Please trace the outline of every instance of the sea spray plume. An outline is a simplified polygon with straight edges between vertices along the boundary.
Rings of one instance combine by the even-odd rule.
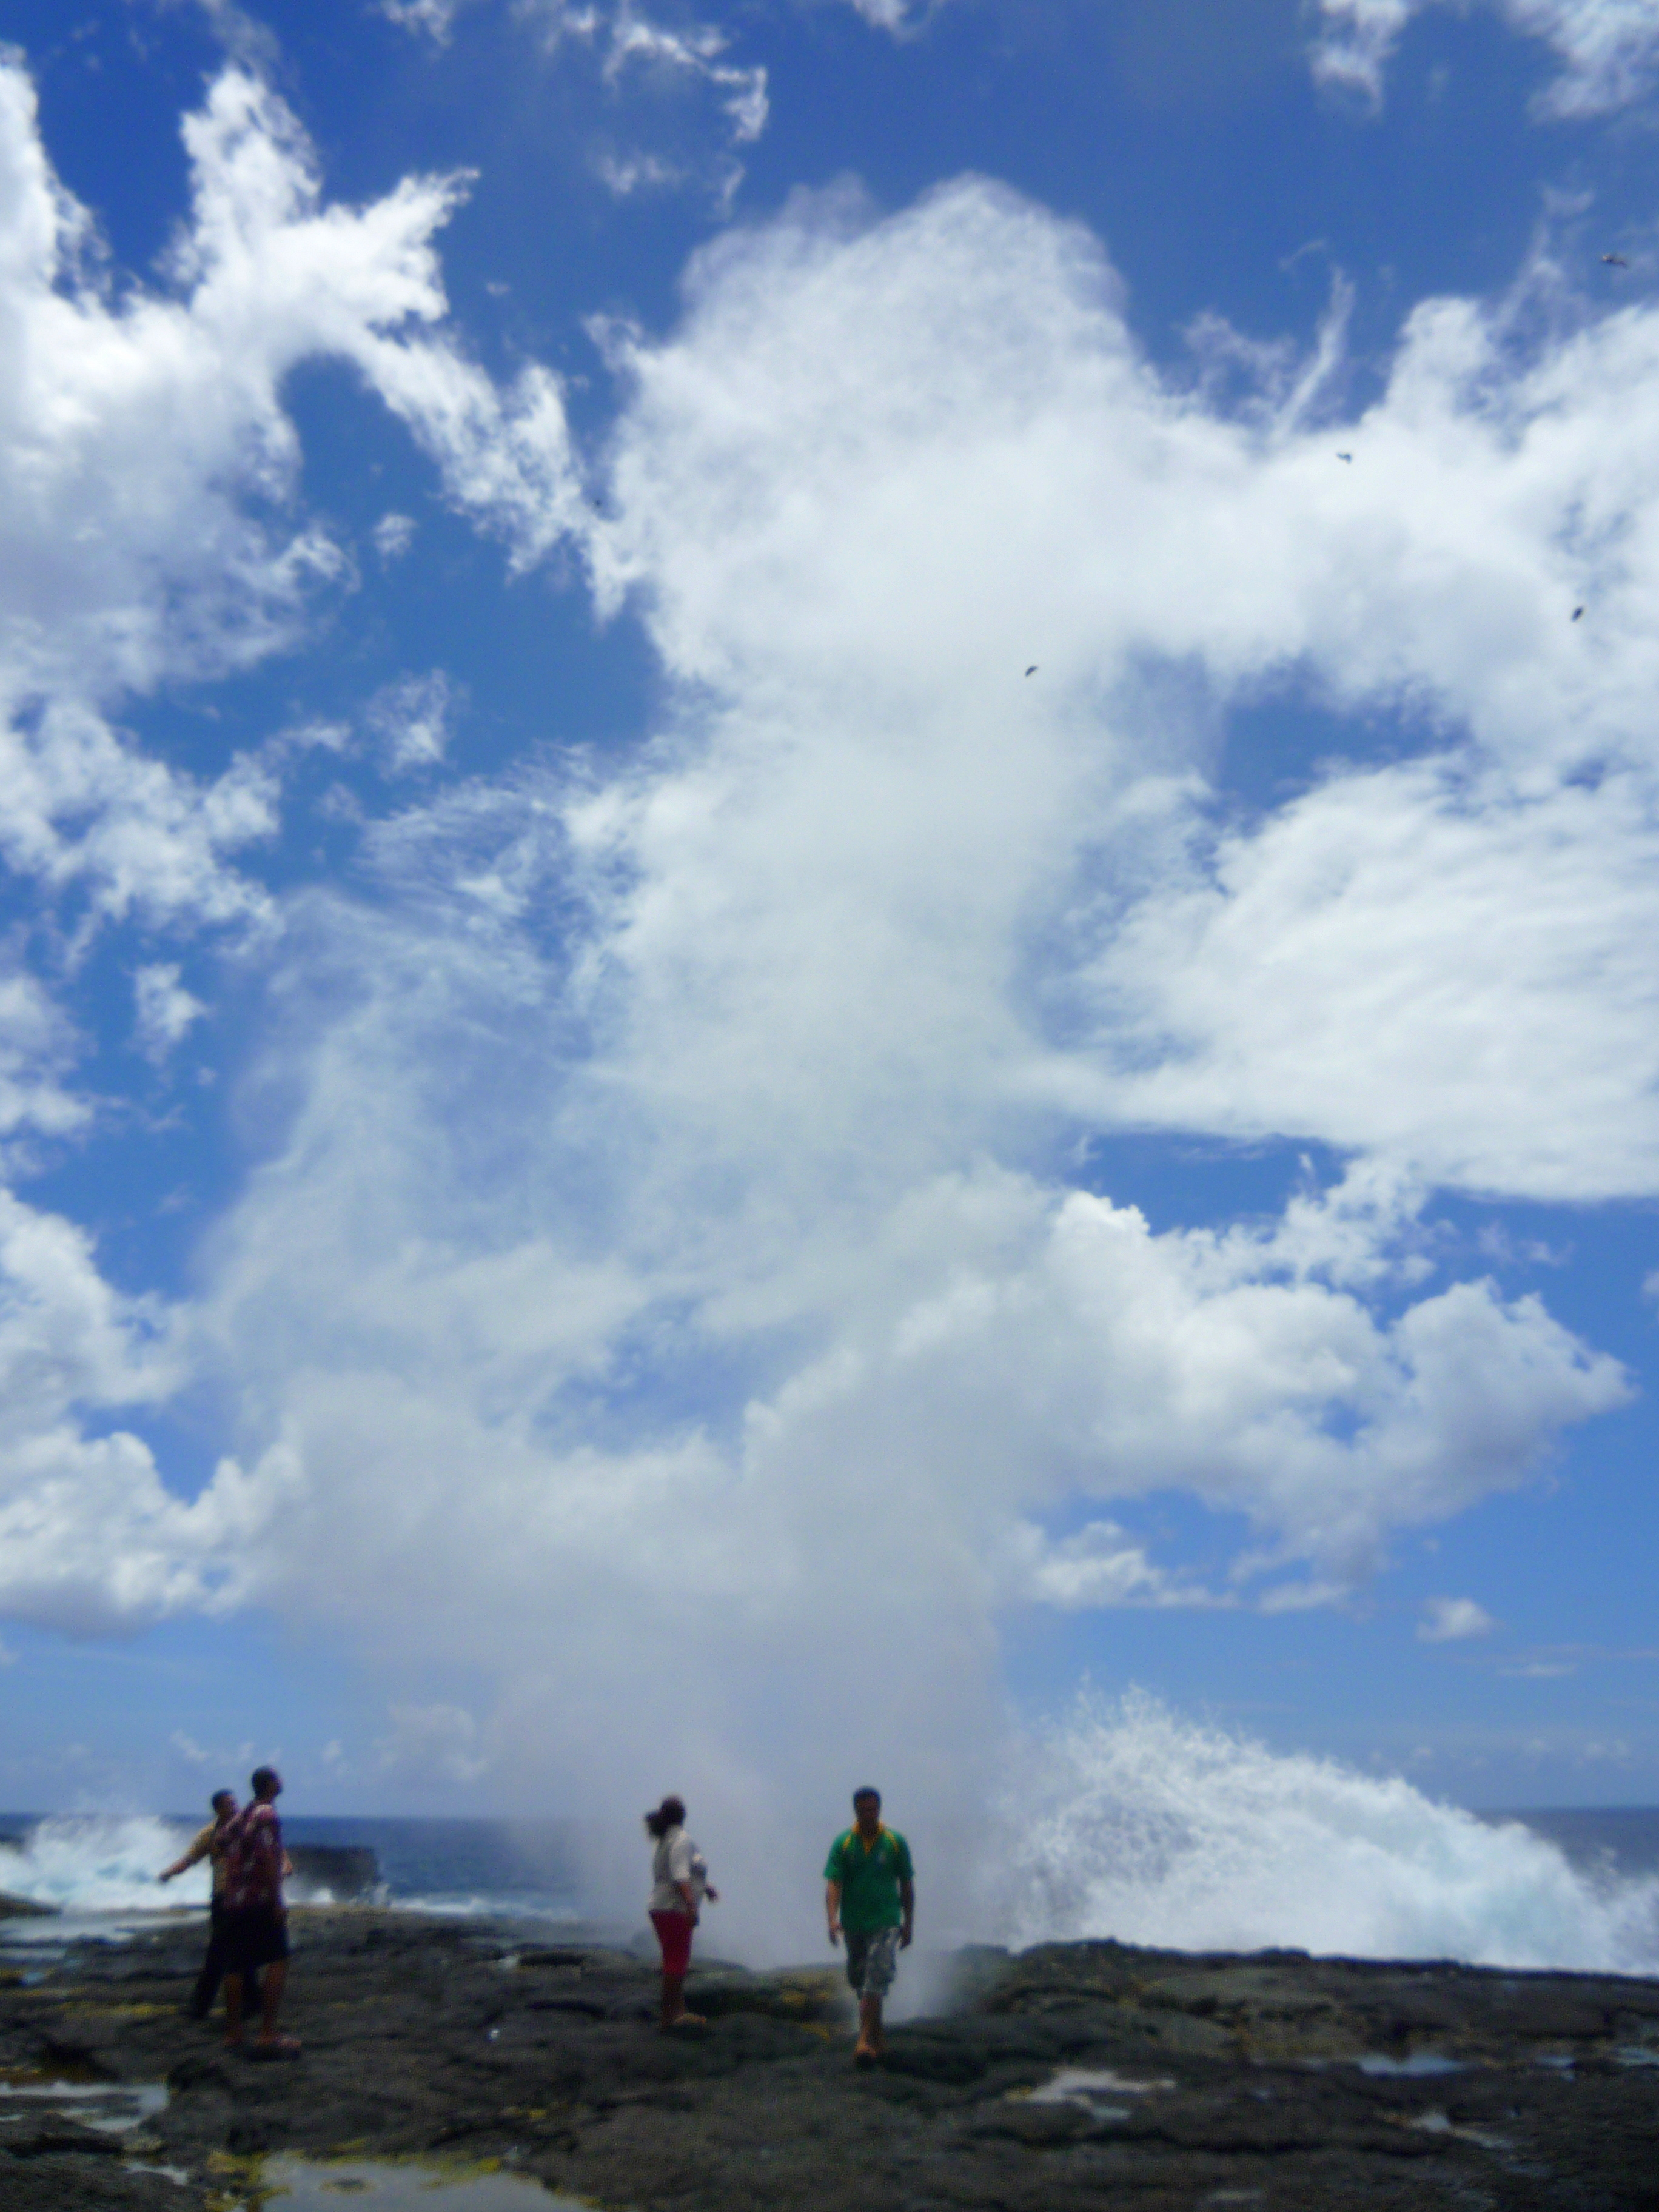
[[[205,1863],[189,1870],[166,1889],[158,1888],[155,1877],[190,1839],[193,1828],[155,1817],[66,1814],[40,1820],[18,1841],[0,1844],[0,1891],[68,1912],[176,1911],[181,1905],[207,1903],[210,1873]]]
[[[1181,1717],[1149,1694],[1133,1690],[1115,1702],[1084,1692],[1069,1717],[1036,1745],[1021,1780],[1018,1819],[1009,1822],[1005,1932],[1016,1943],[1102,1936],[1187,1949],[1244,1949],[1283,1945],[1352,1956],[1450,1957],[1486,1965],[1649,1972],[1659,1970],[1659,1880],[1589,1881],[1573,1869],[1559,1849],[1514,1822],[1494,1826],[1427,1797],[1399,1777],[1371,1778],[1325,1758],[1276,1755],[1257,1741]]]

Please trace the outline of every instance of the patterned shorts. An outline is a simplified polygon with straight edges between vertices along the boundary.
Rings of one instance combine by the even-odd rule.
[[[901,1931],[896,1925],[866,1931],[844,1930],[847,1950],[846,1974],[849,1984],[860,1998],[884,1996],[891,1987],[896,1973]]]

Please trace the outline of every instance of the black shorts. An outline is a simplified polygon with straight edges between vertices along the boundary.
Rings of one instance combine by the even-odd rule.
[[[227,1973],[239,1975],[284,1960],[290,1955],[285,1916],[269,1905],[257,1905],[224,1911],[222,1919]]]

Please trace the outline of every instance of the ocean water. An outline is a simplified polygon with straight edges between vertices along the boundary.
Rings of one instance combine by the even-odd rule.
[[[375,1855],[385,1902],[410,1909],[556,1921],[593,1918],[593,1884],[583,1875],[580,1843],[571,1824],[443,1820],[321,1818],[283,1815],[288,1844],[368,1849]],[[115,1915],[125,1917],[206,1904],[210,1883],[206,1866],[192,1869],[162,1888],[156,1874],[178,1856],[207,1817],[73,1814],[0,1814],[0,1891],[75,1916]],[[332,1901],[326,1888],[301,1881],[294,1893],[300,1900]]]
[[[1474,1814],[1429,1799],[1401,1780],[1364,1776],[1326,1760],[1278,1755],[1150,1708],[1126,1709],[1073,1727],[1050,1752],[1046,1797],[1026,1797],[1018,1826],[996,1831],[995,1879],[951,1926],[929,1925],[925,1937],[941,1947],[973,1937],[1019,1943],[1099,1936],[1190,1950],[1291,1947],[1352,1956],[1455,1958],[1481,1964],[1659,1974],[1659,1807]],[[515,1919],[650,1946],[642,1912],[643,1858],[595,1873],[592,1840],[570,1823],[304,1818],[284,1820],[290,1843],[366,1847],[375,1853],[386,1902],[394,1907]],[[198,1826],[183,1816],[0,1815],[0,1890],[58,1908],[60,1918],[0,1920],[0,1948],[40,1946],[89,1925],[110,1930],[207,1899],[204,1869],[161,1890],[154,1879]],[[799,1956],[812,1948],[818,1894],[815,1863],[803,1871]],[[928,1899],[926,1856],[918,1872],[925,1915]]]

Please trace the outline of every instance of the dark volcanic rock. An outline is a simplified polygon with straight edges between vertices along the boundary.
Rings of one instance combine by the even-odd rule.
[[[1446,1964],[1172,1954],[1098,1943],[961,1954],[948,2011],[892,2030],[888,2063],[867,2075],[851,2067],[848,1993],[833,1966],[765,1974],[714,1963],[696,1969],[690,1992],[708,2027],[665,2038],[653,2029],[655,1973],[630,1953],[574,1946],[513,1948],[508,1935],[374,1911],[296,1912],[288,2022],[306,2045],[297,2062],[263,2066],[229,2054],[179,2013],[198,1938],[173,1929],[113,1953],[87,1948],[33,1989],[0,1990],[0,2069],[40,2068],[92,2081],[168,2082],[168,2108],[145,2125],[152,2161],[188,2174],[186,2185],[131,2171],[118,2145],[38,2110],[0,2130],[0,2204],[6,2212],[201,2212],[230,2157],[270,2151],[501,2159],[598,2206],[753,2212],[1026,2212],[1236,2206],[1300,2212],[1659,2212],[1659,1984],[1612,1977],[1487,1972]]]

